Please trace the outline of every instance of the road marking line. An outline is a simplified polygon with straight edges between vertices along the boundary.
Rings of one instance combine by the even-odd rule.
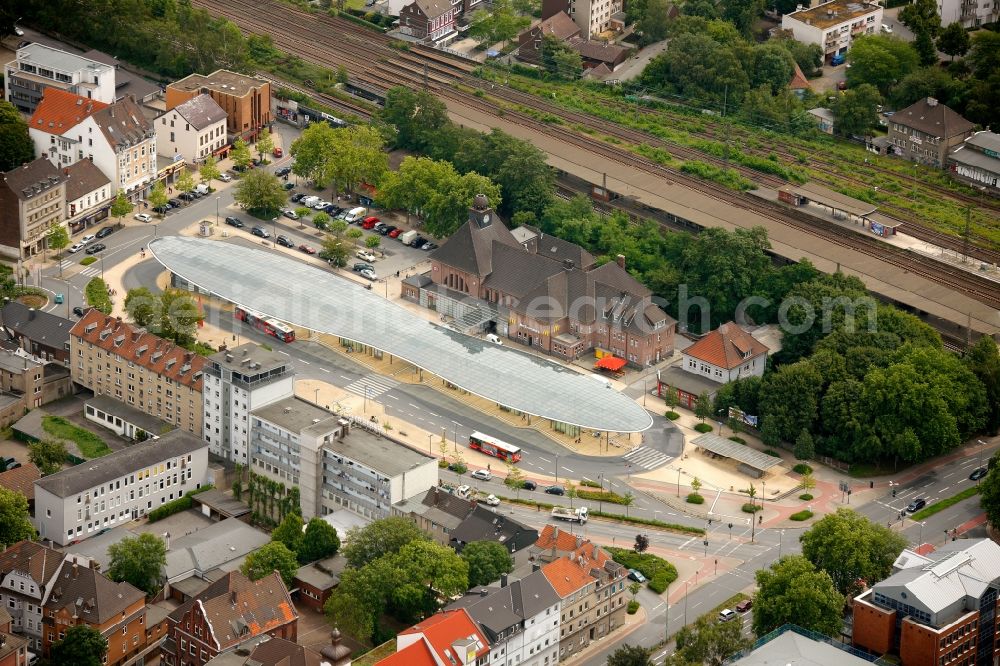
[[[552,461],[548,459],[541,456],[539,456],[539,458],[547,463],[551,463]]]
[[[301,362],[307,365],[311,365],[311,363],[303,359],[299,359],[300,361]]]
[[[409,406],[415,409],[419,409],[416,405],[412,403],[408,403]]]
[[[385,396],[391,399],[399,401],[398,400],[400,399],[396,396],[392,395],[389,395]]]
[[[567,467],[563,466],[563,470],[567,471],[571,473],[575,473],[574,470],[571,469]]]
[[[330,373],[330,370],[326,368],[320,368],[321,370],[325,372]]]
[[[290,354],[284,351],[280,350],[277,353],[287,356],[290,356]]]

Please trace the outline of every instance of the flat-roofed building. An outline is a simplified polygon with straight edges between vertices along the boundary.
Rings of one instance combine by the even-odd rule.
[[[256,137],[260,130],[271,123],[270,104],[271,93],[269,81],[226,70],[220,69],[207,75],[193,74],[166,86],[166,107],[168,111],[199,95],[209,94],[226,113],[228,139],[233,140],[238,137],[248,141]]]
[[[831,0],[813,7],[805,7],[801,5],[794,11],[782,16],[781,28],[792,32],[795,39],[801,42],[821,46],[826,64],[830,64],[832,59],[837,56],[844,56],[849,50],[855,39],[861,36],[878,34],[881,28],[883,16],[883,7],[879,4],[865,0]]]
[[[25,114],[32,114],[48,88],[54,88],[109,104],[115,100],[115,68],[107,64],[36,42],[17,49],[15,60],[7,63],[5,67],[5,98]]]

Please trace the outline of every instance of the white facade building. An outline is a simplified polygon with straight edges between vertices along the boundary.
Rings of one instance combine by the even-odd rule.
[[[12,545],[0,554],[0,602],[11,618],[11,630],[28,638],[31,650],[37,654],[41,653],[42,641],[42,607],[47,600],[52,587],[51,583],[57,576],[64,558],[62,553],[32,541],[22,541]]]
[[[751,376],[763,376],[769,349],[733,321],[719,326],[682,352],[682,368],[687,372],[705,377],[721,384]]]
[[[174,430],[157,439],[129,447],[42,478],[35,482],[35,525],[41,537],[50,539],[61,546],[93,536],[108,528],[132,521],[202,485],[207,480],[208,448],[204,441],[180,430]]]
[[[881,5],[863,0],[832,0],[807,9],[801,5],[796,11],[783,15],[781,26],[782,30],[791,30],[795,39],[803,43],[819,45],[823,49],[825,63],[829,64],[834,56],[847,54],[854,39],[860,36],[880,33],[883,17],[883,9]]]
[[[111,104],[115,98],[115,68],[109,65],[35,42],[27,45],[17,50],[15,60],[7,63],[5,67],[5,99],[27,115],[34,112],[46,89],[57,88],[85,98]]]
[[[157,137],[157,144],[160,155],[175,160],[179,155],[190,165],[200,163],[226,144],[226,113],[209,94],[201,94],[167,111],[154,121]]]
[[[942,27],[958,22],[965,28],[976,28],[986,23],[996,22],[1000,16],[1000,1],[996,0],[938,0],[937,5]]]
[[[231,350],[222,351],[209,357],[204,370],[203,404],[203,436],[212,453],[244,465],[249,465],[250,414],[253,410],[294,395],[294,376],[288,357],[268,350],[253,343],[247,343]]]

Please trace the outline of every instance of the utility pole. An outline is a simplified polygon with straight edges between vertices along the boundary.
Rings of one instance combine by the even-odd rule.
[[[966,221],[963,242],[963,261],[968,263],[969,259],[970,231],[972,206],[971,204],[966,207]]]

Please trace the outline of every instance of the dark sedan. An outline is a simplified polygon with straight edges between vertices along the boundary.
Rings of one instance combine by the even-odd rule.
[[[926,500],[922,498],[918,498],[913,501],[906,507],[906,511],[910,513],[914,513],[918,511],[926,506]]]
[[[275,240],[276,244],[280,245],[284,247],[290,248],[294,247],[294,243],[284,235],[278,235]]]
[[[110,226],[105,226],[99,230],[96,234],[96,238],[101,239],[106,237],[115,232],[115,228]]]
[[[245,226],[243,222],[237,218],[232,216],[228,216],[224,219],[226,224],[237,228],[242,228]]]
[[[565,489],[561,486],[550,486],[546,487],[544,491],[545,493],[554,495],[561,496],[565,495]]]
[[[984,467],[980,467],[973,471],[969,477],[970,480],[977,481],[987,476],[988,472],[988,468]]]
[[[91,255],[95,254],[102,251],[106,249],[106,246],[102,243],[96,243],[89,246],[86,250],[86,254]]]

